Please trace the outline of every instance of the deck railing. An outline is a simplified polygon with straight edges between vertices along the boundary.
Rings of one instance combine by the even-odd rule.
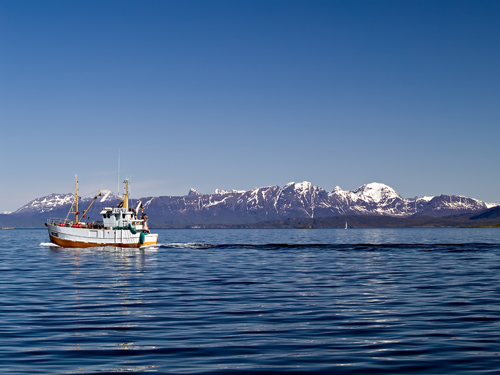
[[[47,225],[59,226],[72,227],[76,227],[94,229],[103,229],[104,227],[103,222],[101,221],[85,222],[81,222],[76,225],[72,225],[75,223],[71,220],[69,220],[57,218],[50,218],[48,219],[47,220]]]
[[[56,218],[50,218],[48,219],[47,220],[47,225],[62,226],[71,226],[73,223],[73,221],[64,219]]]

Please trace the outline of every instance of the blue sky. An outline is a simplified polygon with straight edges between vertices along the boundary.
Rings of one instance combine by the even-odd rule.
[[[0,158],[0,211],[12,211],[35,198],[55,192],[72,192],[76,173],[79,177],[81,193],[91,195],[101,188],[117,191],[118,153],[122,178],[131,177],[133,196],[184,195],[192,187],[205,194],[217,189],[245,189],[307,180],[330,191],[337,185],[348,191],[371,181],[386,183],[405,197],[446,194],[458,194],[500,204],[499,146],[500,124],[500,1],[354,1],[281,0],[224,1],[34,0],[0,0]]]

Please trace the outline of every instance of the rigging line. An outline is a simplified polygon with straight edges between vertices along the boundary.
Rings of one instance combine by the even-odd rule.
[[[84,194],[79,194],[80,197],[85,198],[90,197],[94,197],[98,194],[99,190],[96,191],[92,193],[90,193],[83,195]]]

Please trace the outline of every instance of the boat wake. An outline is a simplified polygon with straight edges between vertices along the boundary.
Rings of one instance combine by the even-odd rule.
[[[226,245],[222,245],[203,243],[196,243],[192,242],[194,243],[171,243],[157,244],[162,248],[169,248],[190,249],[205,249],[216,248],[221,246],[225,246]],[[234,246],[239,247],[242,245],[228,245],[230,246]]]
[[[61,247],[53,243],[49,242],[43,242],[38,246],[43,247]]]
[[[204,250],[230,249],[265,250],[269,251],[278,250],[323,250],[346,251],[381,251],[404,250],[431,251],[470,251],[487,250],[494,247],[498,248],[498,244],[480,243],[458,243],[460,244],[446,243],[437,244],[433,243],[396,244],[372,244],[368,243],[350,244],[326,244],[322,243],[300,244],[279,243],[259,244],[221,244],[199,243],[161,243],[163,244],[153,245],[162,249],[181,249]]]

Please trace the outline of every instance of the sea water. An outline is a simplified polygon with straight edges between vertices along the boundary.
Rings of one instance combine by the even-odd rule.
[[[463,374],[500,373],[500,229],[416,229],[204,230],[200,229],[158,230],[160,245],[143,249],[97,248],[93,249],[66,249],[49,245],[46,230],[0,230],[0,374],[113,374],[117,373],[198,374]]]

